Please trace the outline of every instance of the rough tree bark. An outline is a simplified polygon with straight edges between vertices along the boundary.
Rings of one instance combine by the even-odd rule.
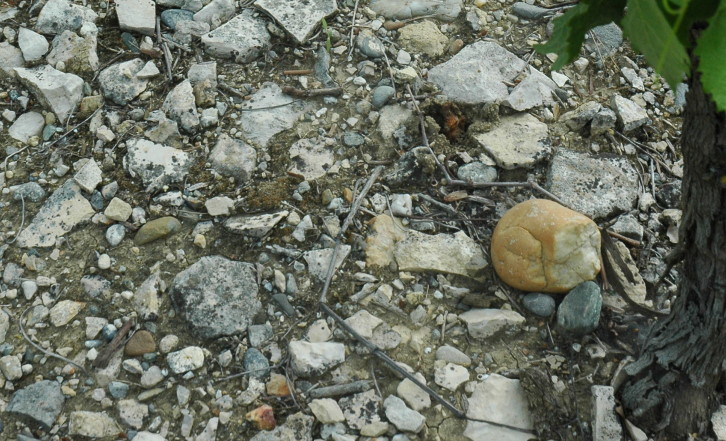
[[[709,423],[711,413],[716,409],[715,390],[720,381],[726,354],[726,184],[726,123],[723,113],[719,114],[710,98],[705,94],[694,67],[687,96],[681,142],[684,161],[684,178],[682,184],[682,201],[683,215],[680,230],[681,243],[685,246],[680,291],[669,316],[656,324],[642,350],[639,359],[627,368],[631,378],[622,391],[621,399],[629,413],[643,424],[665,434],[667,439],[684,439],[687,433],[703,433]]]

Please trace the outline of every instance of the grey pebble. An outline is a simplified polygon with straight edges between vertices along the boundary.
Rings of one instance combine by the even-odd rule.
[[[555,301],[551,296],[541,293],[528,293],[522,299],[522,303],[525,309],[529,312],[540,317],[546,318],[550,317],[555,311],[556,306]]]
[[[390,99],[394,96],[395,92],[394,88],[390,86],[379,86],[374,89],[372,95],[372,105],[377,109],[379,109],[386,105]]]
[[[119,245],[124,238],[126,233],[125,227],[121,224],[114,224],[107,229],[105,235],[106,239],[111,246],[115,246]]]
[[[270,373],[269,362],[265,356],[257,348],[249,348],[245,353],[243,359],[243,367],[245,372],[249,372],[250,377],[261,378],[265,377]]]
[[[45,190],[36,182],[27,182],[10,188],[13,194],[13,199],[18,201],[22,198],[26,202],[38,202],[44,198],[45,194]]]

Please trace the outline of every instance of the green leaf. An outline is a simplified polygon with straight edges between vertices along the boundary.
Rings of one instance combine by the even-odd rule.
[[[698,70],[701,74],[701,82],[705,92],[709,93],[719,111],[726,111],[726,3],[722,3],[716,13],[711,19],[708,26],[702,33],[696,43],[695,54],[699,57]]]
[[[626,0],[582,0],[577,5],[555,20],[553,34],[547,43],[535,46],[536,51],[543,54],[553,53],[558,54],[558,58],[551,70],[557,70],[574,60],[579,54],[586,33],[595,26],[607,24],[613,21],[617,22],[622,18]]]
[[[689,59],[686,51],[663,14],[655,0],[628,0],[627,4],[628,8],[622,22],[624,32],[630,40],[633,47],[642,53],[658,73],[663,76],[673,90],[682,81],[683,77],[689,70]]]

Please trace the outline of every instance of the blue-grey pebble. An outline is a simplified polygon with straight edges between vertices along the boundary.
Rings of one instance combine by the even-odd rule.
[[[108,384],[108,388],[109,392],[113,398],[118,399],[122,399],[126,397],[128,393],[129,389],[129,384],[117,381],[113,381]]]
[[[457,172],[458,177],[462,180],[471,182],[474,184],[482,184],[494,182],[497,180],[497,172],[496,168],[484,164],[480,162],[471,162],[460,167]]]
[[[345,146],[352,147],[356,147],[365,144],[365,137],[357,132],[348,131],[344,133],[343,138],[343,142]]]
[[[555,310],[556,305],[554,298],[546,294],[540,293],[528,293],[522,299],[522,303],[525,309],[529,312],[540,317],[546,318],[551,317]]]
[[[249,372],[250,377],[261,378],[265,377],[270,373],[269,362],[262,352],[255,348],[249,348],[245,353],[243,359],[243,367],[245,372]]]
[[[22,199],[26,202],[38,202],[42,200],[46,194],[44,189],[36,182],[28,182],[11,188],[13,195],[13,199],[20,201],[22,194]]]
[[[193,12],[181,9],[168,9],[163,11],[160,16],[161,22],[173,30],[176,30],[178,23],[185,21],[193,21],[194,14]]]
[[[511,12],[515,15],[521,18],[530,20],[542,18],[549,15],[552,15],[555,11],[552,9],[543,8],[535,5],[531,5],[524,2],[516,2],[512,7]]]
[[[270,324],[261,324],[259,325],[250,325],[248,328],[248,339],[250,346],[258,348],[261,347],[269,341],[273,336],[274,331]]]
[[[103,196],[106,200],[111,200],[115,196],[118,191],[119,187],[118,181],[114,181],[102,187],[101,192]]]
[[[47,431],[54,423],[62,409],[65,397],[61,391],[60,385],[57,381],[44,380],[32,384],[22,389],[16,390],[5,410],[6,413],[32,421]]]
[[[564,330],[573,334],[581,335],[591,332],[597,328],[602,306],[602,297],[599,286],[591,280],[578,285],[565,296],[557,311],[557,322],[559,327]]]
[[[117,329],[115,325],[111,324],[106,324],[102,329],[102,335],[105,340],[110,341],[116,336],[118,330]]]
[[[47,141],[51,139],[51,137],[55,134],[57,129],[56,126],[52,125],[49,124],[44,127],[42,131],[42,135],[43,141]]]
[[[287,295],[279,293],[273,295],[272,298],[278,305],[286,315],[290,317],[294,316],[295,311],[293,307],[288,300]]]
[[[99,211],[103,210],[105,201],[102,195],[98,190],[94,190],[90,198],[90,203],[94,210]]]
[[[371,34],[367,34],[361,33],[358,37],[356,43],[357,47],[363,55],[372,58],[379,58],[384,56],[385,48],[382,43],[378,38]]]
[[[105,235],[106,239],[111,246],[115,246],[119,245],[124,238],[126,233],[126,228],[121,224],[114,224],[107,229]]]
[[[371,101],[373,106],[377,109],[379,109],[386,105],[389,100],[395,95],[395,89],[390,86],[380,86],[373,89]]]

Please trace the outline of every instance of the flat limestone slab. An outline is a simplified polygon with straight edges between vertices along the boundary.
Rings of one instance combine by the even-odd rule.
[[[17,245],[21,247],[49,247],[55,245],[57,238],[69,232],[77,225],[91,218],[96,213],[88,201],[82,196],[81,189],[73,180],[69,179],[49,197],[28,226],[17,237]]]
[[[338,8],[335,0],[312,0],[296,2],[291,1],[269,0],[257,0],[254,5],[265,11],[278,21],[279,24],[300,43],[304,43],[311,37],[323,18],[325,18],[337,12]]]

